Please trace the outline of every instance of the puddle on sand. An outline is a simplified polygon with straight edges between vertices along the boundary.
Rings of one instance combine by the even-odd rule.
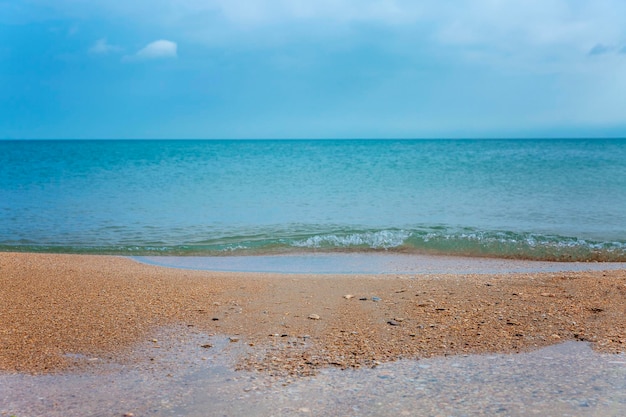
[[[460,356],[388,363],[373,369],[350,370],[326,369],[314,377],[293,380],[277,379],[265,374],[233,371],[233,362],[244,343],[231,343],[226,336],[187,335],[185,342],[157,349],[148,342],[144,348],[156,351],[152,362],[133,365],[101,364],[91,371],[46,376],[0,375],[0,415],[31,416],[121,416],[125,413],[141,416],[235,416],[248,415],[271,416],[341,415],[348,416],[455,416],[476,415],[529,416],[619,416],[626,415],[626,355],[603,355],[593,352],[587,343],[569,342],[524,354]],[[210,342],[212,348],[200,348]]]
[[[370,253],[308,253],[298,254],[243,256],[137,256],[130,258],[139,262],[161,266],[186,269],[245,272],[324,274],[483,274],[588,271],[626,269],[626,263],[621,262],[555,262],[452,256],[441,256],[414,254]]]

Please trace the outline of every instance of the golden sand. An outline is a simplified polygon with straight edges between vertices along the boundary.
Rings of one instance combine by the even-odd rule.
[[[70,369],[75,363],[68,354],[97,355],[123,361],[136,344],[148,340],[161,326],[180,325],[204,332],[236,336],[237,343],[250,347],[240,363],[242,368],[306,376],[322,366],[359,367],[402,358],[420,358],[441,355],[494,352],[518,352],[569,340],[591,341],[595,349],[605,352],[626,352],[626,271],[541,273],[536,274],[391,276],[387,275],[306,275],[214,272],[172,269],[141,264],[124,257],[19,253],[0,253],[0,370],[37,373]]]

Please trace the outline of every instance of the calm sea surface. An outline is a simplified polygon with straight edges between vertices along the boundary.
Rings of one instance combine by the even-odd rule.
[[[106,253],[142,255],[227,255],[325,251],[378,251],[449,254],[549,260],[587,260],[626,261],[626,140],[449,140],[173,141],[0,141],[0,250]]]

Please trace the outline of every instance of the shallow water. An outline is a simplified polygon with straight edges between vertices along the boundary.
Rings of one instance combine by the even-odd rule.
[[[92,368],[83,372],[41,376],[0,374],[0,415],[33,416],[114,416],[132,412],[136,416],[172,417],[261,415],[266,416],[326,415],[369,416],[404,415],[427,416],[501,415],[506,416],[620,416],[626,414],[626,357],[622,355],[606,355],[593,352],[587,343],[569,342],[528,353],[507,355],[476,355],[401,361],[381,365],[373,369],[347,370],[325,369],[316,376],[291,381],[262,374],[233,370],[234,359],[243,351],[239,343],[230,343],[225,336],[209,336],[201,334],[186,334],[183,342],[173,340],[175,333],[159,335],[159,348],[152,342],[144,343],[137,352],[152,351],[153,361],[126,366],[91,358]],[[208,349],[199,347],[209,342],[214,346]]]
[[[138,256],[131,258],[140,262],[169,267],[205,270],[241,272],[304,273],[327,274],[481,274],[580,271],[592,271],[626,269],[626,262],[559,262],[531,261],[485,258],[392,254],[392,253],[311,253],[284,255],[198,257],[188,256]]]
[[[178,255],[265,254],[296,251],[365,251],[373,249],[404,252],[503,257],[536,260],[626,261],[626,139],[605,140],[447,140],[157,141],[0,141],[0,250],[151,255],[167,254]]]

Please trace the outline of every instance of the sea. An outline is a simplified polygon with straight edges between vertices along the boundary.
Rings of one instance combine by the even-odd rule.
[[[363,252],[465,256],[550,261],[626,261],[626,139],[464,140],[8,140],[0,141],[0,251],[13,251],[134,255],[219,256]]]

